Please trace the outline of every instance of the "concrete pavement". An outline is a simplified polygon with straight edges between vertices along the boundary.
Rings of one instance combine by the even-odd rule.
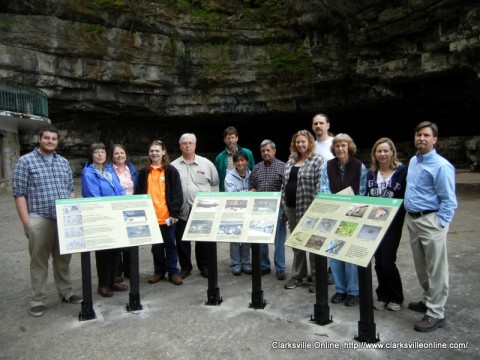
[[[480,310],[476,301],[480,298],[480,274],[477,269],[480,262],[480,246],[478,240],[478,225],[480,221],[480,173],[460,172],[457,177],[459,207],[449,233],[450,294],[447,306],[447,326],[432,333],[419,333],[413,330],[413,323],[422,317],[406,308],[407,302],[419,300],[422,292],[416,277],[406,228],[398,254],[398,263],[404,286],[405,306],[400,312],[374,311],[376,327],[380,341],[377,346],[394,346],[398,349],[367,349],[364,344],[352,340],[358,333],[359,307],[330,304],[330,311],[334,322],[322,327],[310,321],[316,296],[308,292],[308,284],[287,291],[283,287],[283,281],[277,281],[273,273],[262,277],[262,287],[267,306],[263,309],[250,309],[252,285],[251,276],[243,274],[239,278],[230,274],[228,244],[217,244],[219,283],[223,303],[218,306],[206,306],[207,282],[196,269],[179,287],[165,281],[151,285],[146,282],[152,271],[152,259],[149,247],[140,247],[140,293],[143,310],[130,313],[125,310],[129,293],[117,293],[111,298],[103,298],[96,294],[96,275],[92,278],[94,308],[97,319],[79,322],[80,305],[58,304],[51,269],[48,284],[49,296],[45,315],[35,319],[28,314],[30,285],[27,243],[10,193],[0,195],[0,234],[2,274],[0,285],[0,359],[209,359],[335,359],[339,358],[360,359],[469,359],[478,358],[480,343]],[[71,264],[74,289],[81,295],[81,278],[80,255],[75,253]],[[292,250],[287,248],[287,279],[292,259]],[[436,349],[399,349],[399,347],[431,346]],[[462,347],[466,343],[467,349],[438,349],[444,346]],[[92,255],[92,274],[96,274],[94,256]],[[341,349],[319,349],[314,347],[341,347]],[[333,286],[329,286],[329,298],[335,291]],[[373,287],[376,288],[376,277],[373,273]]]

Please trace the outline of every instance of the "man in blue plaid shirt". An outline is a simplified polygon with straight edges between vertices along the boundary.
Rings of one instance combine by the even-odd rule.
[[[81,303],[82,298],[73,294],[70,278],[70,266],[71,254],[60,255],[56,219],[55,199],[75,198],[73,175],[67,160],[56,153],[59,141],[57,129],[51,125],[42,129],[38,135],[38,142],[39,146],[29,153],[19,158],[14,170],[12,181],[13,193],[18,214],[25,230],[25,234],[29,241],[30,269],[32,292],[30,315],[36,317],[44,315],[45,308],[48,268],[48,262],[51,254],[53,260],[54,277],[60,301],[70,303]]]

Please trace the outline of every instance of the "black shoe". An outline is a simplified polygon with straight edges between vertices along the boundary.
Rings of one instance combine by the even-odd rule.
[[[261,270],[260,272],[262,276],[265,275],[269,274],[271,273],[271,269],[269,268],[265,269],[261,269]]]
[[[410,302],[408,305],[408,309],[410,309],[410,310],[422,313],[426,313],[428,309],[426,305],[423,301],[419,301],[417,302]]]
[[[328,285],[332,285],[334,284],[334,280],[333,275],[331,272],[328,272],[327,275],[327,281]]]
[[[204,268],[200,269],[200,273],[202,277],[207,278],[208,278],[208,271],[207,267],[202,267]]]
[[[64,303],[81,304],[83,300],[80,296],[75,295],[71,295],[68,299],[64,297],[62,297],[61,302]]]
[[[357,305],[359,301],[359,297],[357,296],[351,295],[347,295],[345,301],[344,305],[347,306],[353,306]]]
[[[181,270],[179,274],[179,276],[183,279],[187,278],[191,273],[191,271]]]
[[[347,296],[346,294],[339,293],[337,292],[332,296],[331,301],[333,303],[340,303],[344,302]]]
[[[280,270],[276,272],[276,276],[277,280],[285,280],[286,276],[285,277],[285,272],[282,270]]]
[[[334,280],[332,272],[330,267],[328,267],[327,274],[327,281],[328,285],[332,285],[334,284]]]

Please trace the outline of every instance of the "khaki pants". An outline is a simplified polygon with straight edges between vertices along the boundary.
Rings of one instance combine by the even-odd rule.
[[[437,213],[431,213],[418,218],[413,218],[407,214],[405,220],[410,236],[410,240],[417,276],[424,291],[424,297],[428,310],[426,314],[435,318],[444,318],[444,312],[449,290],[449,275],[446,243],[449,226],[442,228],[439,224]]]
[[[294,254],[291,275],[292,278],[300,279],[304,278],[308,276],[307,253],[306,251],[296,249],[292,249]],[[295,208],[284,206],[284,212],[288,220],[288,222],[290,233],[292,233],[297,224],[300,219],[296,219]],[[308,255],[310,264],[311,276],[315,279],[315,254],[308,252]]]
[[[71,259],[71,255],[60,255],[57,231],[56,221],[51,219],[36,217],[31,217],[25,230],[29,240],[30,266],[30,271],[32,290],[31,306],[44,305],[47,297],[47,290],[48,264],[50,256],[52,256],[53,274],[59,297],[64,297],[68,299],[73,294],[71,286],[69,265]]]

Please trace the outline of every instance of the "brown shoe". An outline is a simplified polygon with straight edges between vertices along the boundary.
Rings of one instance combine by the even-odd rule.
[[[183,283],[183,281],[181,277],[177,274],[178,275],[172,275],[174,276],[170,277],[170,280],[173,284],[178,285],[182,285]]]
[[[149,278],[148,282],[151,284],[157,283],[158,282],[165,278],[165,274],[159,274],[155,273]]]
[[[97,291],[99,295],[101,295],[103,297],[112,297],[113,295],[112,289],[111,291],[109,288],[110,287],[101,287],[99,286]]]
[[[110,286],[110,289],[114,291],[127,291],[128,289],[128,285],[120,283],[114,283],[114,284]]]
[[[442,319],[434,318],[428,315],[425,315],[421,320],[415,323],[414,328],[416,331],[425,332],[430,332],[436,330],[437,328],[441,328],[445,326],[445,321],[442,317]]]

